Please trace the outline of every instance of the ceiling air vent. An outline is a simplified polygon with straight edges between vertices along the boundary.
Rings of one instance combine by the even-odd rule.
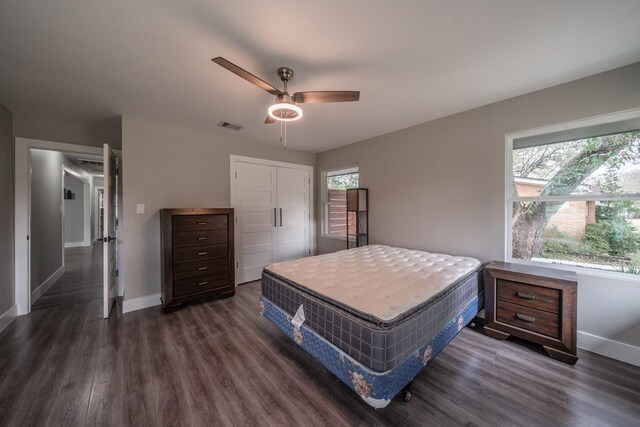
[[[218,126],[221,127],[231,129],[237,131],[241,130],[243,127],[241,125],[229,122],[223,121],[222,121],[218,123]]]

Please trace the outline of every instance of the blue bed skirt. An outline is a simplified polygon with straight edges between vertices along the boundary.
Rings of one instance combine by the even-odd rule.
[[[380,408],[387,406],[394,397],[461,331],[464,326],[471,322],[481,308],[477,297],[470,301],[465,308],[451,319],[442,330],[409,357],[389,371],[383,372],[376,372],[363,365],[304,325],[298,328],[291,323],[292,317],[263,296],[260,300],[260,310],[263,315],[272,322],[282,331],[335,375],[345,384],[353,390],[366,402],[373,407]]]

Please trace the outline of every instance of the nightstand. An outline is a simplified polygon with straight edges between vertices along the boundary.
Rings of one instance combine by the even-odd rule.
[[[487,335],[502,341],[511,335],[540,344],[552,358],[574,365],[578,359],[576,351],[577,296],[577,278],[574,272],[509,263],[493,262],[485,267],[484,273],[486,324],[483,329]]]

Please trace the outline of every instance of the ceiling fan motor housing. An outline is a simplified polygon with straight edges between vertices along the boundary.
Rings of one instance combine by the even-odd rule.
[[[286,82],[290,80],[294,75],[294,73],[292,69],[288,67],[282,67],[278,68],[278,74],[283,82]]]

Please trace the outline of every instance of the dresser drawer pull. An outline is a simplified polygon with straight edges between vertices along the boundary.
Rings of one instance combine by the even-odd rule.
[[[198,252],[197,254],[198,256],[202,256],[207,255],[208,252],[204,251],[206,252]]]
[[[198,268],[198,271],[201,271],[208,270],[208,267],[202,267]]]
[[[534,323],[535,321],[535,317],[533,317],[516,313],[515,315],[517,319],[528,323]]]
[[[517,296],[520,298],[530,300],[535,300],[537,296],[534,294],[525,293],[521,292],[516,292],[516,296]]]
[[[208,281],[202,281],[204,282],[200,282],[196,285],[201,286],[208,284]]]
[[[197,222],[197,225],[206,225],[209,223],[207,222]]]
[[[198,237],[197,239],[198,241],[202,241],[207,240],[207,237]]]

